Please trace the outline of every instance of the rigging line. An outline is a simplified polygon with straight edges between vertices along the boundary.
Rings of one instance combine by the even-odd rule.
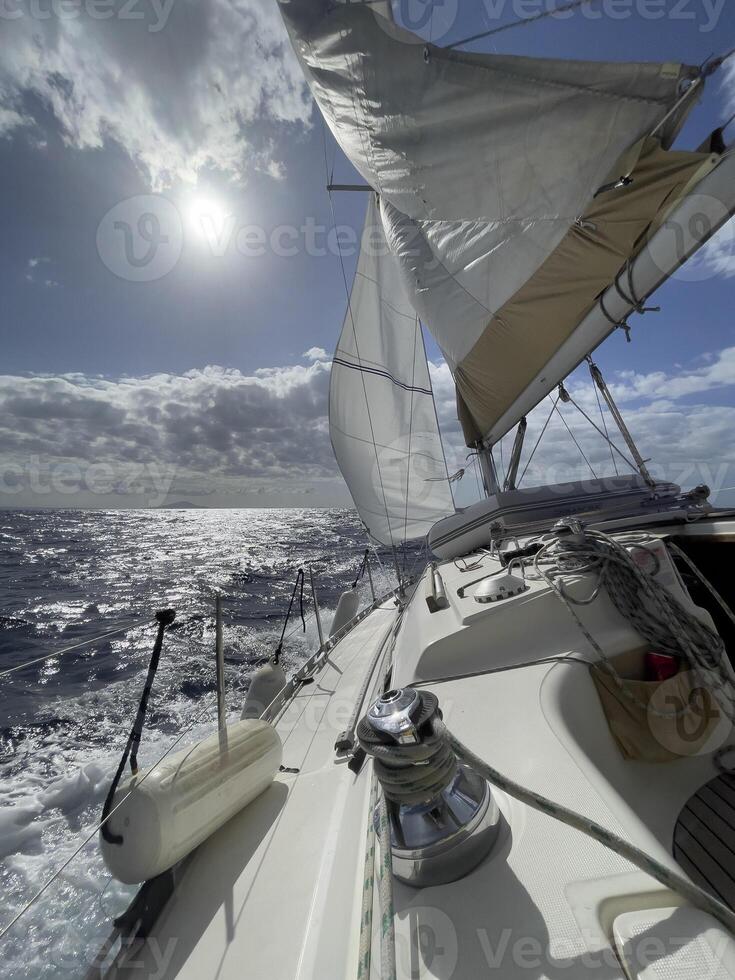
[[[616,459],[613,450],[606,421],[603,410],[598,387],[592,378],[592,383],[596,398],[600,415],[604,428],[605,438],[608,444],[612,461],[616,476],[620,476]]]
[[[594,479],[597,479],[597,475],[594,470],[589,460],[585,454],[567,422],[557,404],[555,407],[557,413],[561,419],[564,425],[591,472]]]
[[[478,493],[478,499],[481,500],[483,496],[482,489],[479,476],[479,467],[478,458],[476,453],[473,458],[473,471],[475,475]]]
[[[530,24],[562,13],[576,9],[585,5],[597,2],[597,0],[572,0],[552,9],[547,9],[529,17],[519,19],[515,21],[456,41],[444,48],[444,50],[452,50],[460,46],[479,40],[490,37],[520,26],[526,26]]]
[[[429,363],[426,349],[423,326],[419,317],[419,326],[424,356],[427,367],[428,384],[430,390],[437,428],[438,436],[448,484],[453,505],[456,509],[453,486],[450,477],[443,437],[440,423],[438,413]]]
[[[606,438],[605,433],[600,428],[570,395],[569,398],[570,402],[596,430],[603,438]],[[639,474],[639,470],[635,465],[615,444],[608,436],[607,441],[610,446],[626,463],[630,467],[634,473]]]
[[[0,940],[4,938],[19,920],[36,902],[48,889],[100,830],[110,818],[128,799],[132,795],[133,789],[128,792],[93,829],[70,856],[48,879],[0,932]],[[152,766],[145,771],[141,777],[136,780],[135,788],[139,787],[162,761],[167,757],[176,746],[200,721],[209,710],[213,709],[210,704],[201,714],[197,715],[187,728],[182,732]]]
[[[404,544],[404,575],[406,572],[406,564],[407,564],[405,543],[407,538],[408,528],[408,516],[410,487],[411,465],[411,457],[413,422],[414,394],[417,341],[417,334],[420,329],[418,314],[415,318],[413,354],[412,363],[412,372],[410,392],[409,426],[408,443],[407,466],[407,475],[403,540]]]
[[[127,625],[90,639],[82,641],[76,644],[30,660],[7,669],[0,671],[0,678],[15,672],[19,671],[36,664],[41,663],[79,649],[83,647],[97,643],[103,640],[120,634],[151,622],[152,618],[150,616],[143,619],[129,623]]]
[[[545,433],[550,423],[558,404],[559,397],[558,395],[552,406],[552,408],[533,449],[528,460],[519,480],[517,482],[516,488],[520,489],[521,484],[538,448]]]
[[[388,531],[392,547],[395,548],[393,533],[382,475],[373,424],[364,372],[361,369],[360,373],[371,437],[373,445]],[[338,247],[338,252],[344,287],[346,295],[348,314],[353,334],[358,363],[362,366],[355,322],[352,307],[351,295],[347,277],[342,249]],[[324,149],[325,173],[328,177],[328,166],[326,124],[322,116],[322,128]],[[336,234],[336,215],[332,193],[328,190],[328,195],[332,219],[333,228]]]
[[[500,447],[501,475],[502,479],[502,485],[505,486],[506,473],[504,461],[503,439],[502,437],[499,443]]]

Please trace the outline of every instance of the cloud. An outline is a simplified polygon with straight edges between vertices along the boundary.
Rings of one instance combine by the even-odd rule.
[[[671,481],[687,488],[704,482],[716,491],[735,485],[735,409],[724,390],[735,386],[735,348],[727,348],[707,357],[704,364],[687,365],[667,372],[640,373],[628,371],[608,375],[607,382],[642,455],[652,458],[649,467],[656,478]],[[537,485],[591,477],[590,469],[558,416],[555,412],[529,470],[524,485]],[[617,453],[613,459],[605,441],[572,405],[559,405],[560,409],[597,476],[611,474],[616,465],[622,474],[632,472]],[[600,428],[604,428],[592,383],[586,369],[575,373],[566,385],[575,401]],[[530,416],[522,469],[550,413],[553,400],[546,399]],[[629,453],[610,416],[605,411],[605,422],[614,443],[629,457]],[[502,458],[499,447],[495,458],[507,462],[512,434],[504,440]],[[716,392],[723,392],[717,403],[711,404]]]
[[[706,271],[728,278],[735,276],[735,224],[732,219],[718,231],[713,237],[690,262],[689,268],[702,268]]]
[[[306,497],[315,504],[349,502],[331,451],[327,416],[329,363],[319,357],[309,363],[260,369],[250,375],[219,367],[137,378],[112,379],[74,374],[62,376],[0,376],[0,501],[7,505],[72,503],[86,506],[190,500],[212,505],[273,502],[294,503]],[[735,348],[728,348],[690,365],[667,372],[611,374],[608,380],[641,451],[651,458],[655,476],[689,487],[706,482],[715,490],[735,485],[735,406],[710,400],[735,382]],[[478,498],[478,481],[457,421],[454,384],[444,362],[429,365],[450,473],[467,466],[469,473],[456,488],[460,505]],[[590,478],[590,470],[556,412],[523,481],[526,486]],[[559,407],[598,477],[614,472],[609,447],[582,416],[570,405]],[[578,371],[567,384],[571,395],[597,425],[603,425],[589,375]],[[553,404],[547,399],[531,414],[521,470],[525,465]],[[508,462],[512,433],[494,455],[501,470]],[[611,434],[626,456],[627,451],[609,416],[605,418]],[[629,472],[624,462],[615,457],[620,472]],[[77,495],[89,491],[82,504]]]
[[[621,372],[618,377],[622,380],[612,385],[614,396],[621,401],[643,398],[654,401],[661,399],[674,400],[691,395],[700,394],[719,388],[735,385],[735,346],[722,350],[711,357],[705,365],[698,367],[682,368],[679,373],[661,372],[641,374],[631,371]]]
[[[172,475],[168,496],[220,494],[242,495],[263,486],[298,495],[338,479],[329,441],[327,421],[328,365],[316,361],[312,365],[265,369],[248,376],[234,370],[210,367],[180,375],[161,374],[149,377],[114,380],[81,376],[0,376],[0,488],[13,495],[33,491],[33,478],[48,485],[55,472],[61,485],[70,463],[79,489],[92,489],[84,474],[96,467],[106,467],[103,482],[115,485],[107,493],[138,495],[143,484],[163,469]]]
[[[304,352],[302,356],[306,359],[312,361],[326,361],[331,359],[325,350],[320,347],[313,347]]]
[[[51,259],[47,257],[33,257],[28,260],[25,275],[25,279],[29,282],[42,284],[46,288],[53,288],[60,285],[56,280],[37,276],[42,266],[51,262]]]
[[[80,149],[100,148],[110,139],[121,145],[147,176],[156,190],[178,179],[193,182],[202,168],[214,167],[238,179],[257,169],[278,177],[283,169],[277,158],[274,124],[307,123],[312,107],[302,75],[288,42],[277,5],[257,0],[157,0],[153,2],[115,0],[107,8],[84,1],[64,6],[71,14],[62,13],[62,5],[12,4],[12,16],[3,17],[5,42],[0,51],[0,136],[24,127],[35,129],[38,123],[33,100],[53,115],[67,144]],[[32,11],[42,7],[43,19]]]

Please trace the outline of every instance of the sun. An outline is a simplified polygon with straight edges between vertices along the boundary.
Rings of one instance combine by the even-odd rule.
[[[213,243],[221,238],[232,213],[230,209],[218,198],[212,195],[197,194],[190,199],[186,206],[186,221],[192,236],[202,243]]]

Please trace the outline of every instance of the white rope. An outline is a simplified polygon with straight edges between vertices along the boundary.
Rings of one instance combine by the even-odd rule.
[[[596,424],[574,399],[570,394],[569,398],[571,403],[607,442],[610,446],[624,461],[632,470],[634,473],[639,474],[639,470],[636,466],[618,447]]]
[[[563,423],[574,443],[576,447],[579,451],[592,474],[593,479],[597,479],[597,475],[584,451],[576,438],[558,406],[558,402],[555,406],[556,411]]]
[[[533,809],[577,830],[620,856],[656,880],[666,888],[680,895],[693,905],[714,916],[731,932],[735,932],[735,913],[707,892],[678,873],[673,871],[637,847],[588,818],[548,799],[507,778],[475,754],[456,738],[439,719],[434,718],[434,731],[448,740],[450,746],[458,757],[491,783],[512,797]]]
[[[690,667],[713,692],[728,718],[735,724],[735,692],[725,663],[726,651],[719,635],[686,610],[667,589],[639,568],[624,544],[599,531],[587,529],[584,545],[572,544],[567,537],[554,537],[533,558],[534,569],[557,594],[598,657],[598,665],[614,682],[623,695],[641,709],[664,718],[679,717],[687,707],[667,713],[639,701],[632,693],[609,661],[599,643],[577,613],[574,607],[592,604],[604,587],[618,610],[642,636],[662,651],[687,660]],[[598,578],[591,594],[582,599],[572,597],[565,591],[562,575],[597,572]],[[650,539],[642,537],[640,544]],[[548,569],[542,566],[551,563]]]

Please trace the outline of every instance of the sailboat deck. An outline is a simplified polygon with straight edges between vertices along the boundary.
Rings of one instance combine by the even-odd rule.
[[[333,651],[328,666],[290,704],[276,726],[284,742],[284,765],[299,772],[281,774],[268,791],[196,852],[146,947],[137,954],[135,976],[226,980],[240,978],[356,978],[369,806],[370,765],[355,774],[335,754],[334,741],[343,730],[374,654],[395,623],[396,607],[389,602],[364,619]],[[395,648],[394,684],[417,684],[436,693],[448,727],[467,745],[514,780],[588,816],[675,868],[671,850],[676,821],[687,800],[716,774],[710,754],[659,765],[624,760],[609,731],[587,665],[559,659],[589,657],[581,633],[544,582],[529,581],[528,592],[502,603],[479,607],[469,589],[463,599],[456,595],[460,586],[482,574],[483,568],[467,573],[451,562],[440,566],[451,607],[431,614],[420,582],[405,613]],[[469,980],[496,974],[505,980],[603,977],[622,980],[625,975],[612,947],[612,920],[624,911],[678,906],[681,900],[611,851],[550,818],[496,792],[503,819],[500,838],[490,856],[467,877],[445,886],[416,890],[396,882],[394,891],[398,976]],[[640,639],[605,599],[585,609],[588,625],[607,648],[622,649]],[[380,913],[375,896],[372,976],[379,977]],[[495,559],[484,556],[484,571],[495,569]],[[575,588],[590,589],[583,575]]]
[[[369,783],[365,771],[357,778],[335,755],[334,745],[355,703],[369,662],[395,623],[396,606],[388,601],[355,627],[335,648],[326,667],[293,699],[276,726],[283,743],[283,766],[300,771],[278,775],[272,787],[196,851],[158,922],[154,936],[117,966],[110,976],[226,980],[346,976],[344,964],[356,961],[367,819]],[[323,925],[334,920],[334,929],[322,932]]]

